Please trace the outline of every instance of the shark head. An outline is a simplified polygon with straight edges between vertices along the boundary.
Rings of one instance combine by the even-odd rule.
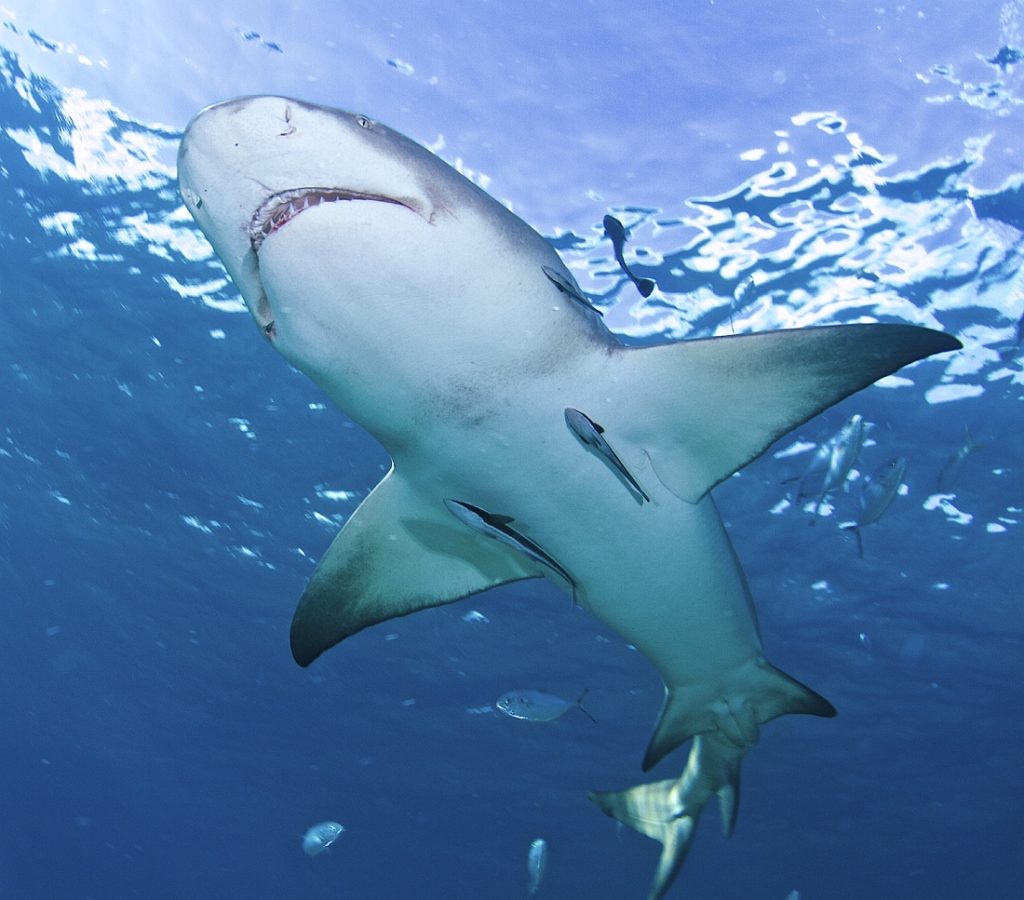
[[[575,284],[554,250],[532,229],[430,151],[401,134],[365,116],[273,95],[229,100],[204,109],[190,123],[181,142],[178,160],[180,189],[186,205],[226,267],[259,327],[280,353],[319,384],[356,419],[375,432],[372,406],[392,399],[366,388],[386,368],[391,386],[420,376],[432,353],[462,361],[466,368],[495,363],[493,342],[480,340],[483,334],[536,328],[546,309],[566,305],[564,296],[543,272],[546,267]],[[578,310],[573,325],[606,339],[584,310]],[[567,335],[557,327],[547,341],[551,353]],[[394,366],[394,349],[400,346],[408,366]],[[515,305],[494,299],[517,297]]]

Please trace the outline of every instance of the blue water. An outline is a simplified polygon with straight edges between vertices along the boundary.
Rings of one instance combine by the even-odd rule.
[[[671,897],[742,899],[1017,898],[1024,841],[1024,592],[1024,359],[1019,322],[1024,311],[1024,3],[950,0],[903,5],[731,2],[482,4],[346,2],[286,11],[271,3],[137,4],[100,13],[79,4],[0,1],[0,708],[0,898],[523,898],[529,842],[543,836],[551,854],[539,897],[643,897],[658,845],[602,817],[585,792],[635,784],[662,688],[644,659],[545,583],[525,583],[367,630],[303,671],[290,660],[287,631],[295,599],[331,537],[388,466],[385,454],[264,343],[177,196],[173,164],[179,132],[202,105],[240,93],[277,92],[366,112],[436,149],[550,237],[613,327],[631,343],[847,321],[907,321],[955,332],[966,349],[906,370],[807,423],[715,492],[754,591],[768,657],[828,697],[841,711],[834,721],[790,717],[767,726],[745,766],[739,829],[725,842],[711,812]],[[872,425],[854,480],[815,524],[785,479],[803,474],[813,448],[856,412]],[[863,476],[895,455],[909,458],[905,492],[865,535],[863,561],[848,530]],[[519,687],[576,697],[584,689],[597,725],[573,713],[548,726],[513,720],[492,710],[497,696]],[[647,303],[622,279],[600,225],[609,210],[629,226],[632,269],[660,285]],[[965,424],[980,442],[949,491],[938,491],[938,473],[962,444]],[[303,854],[302,833],[324,819],[347,829],[325,854]]]

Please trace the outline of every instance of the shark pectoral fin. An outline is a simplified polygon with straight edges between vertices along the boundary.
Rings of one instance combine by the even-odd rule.
[[[694,738],[685,769],[679,778],[641,785],[618,792],[591,792],[589,797],[608,815],[663,844],[648,900],[656,900],[664,896],[682,867],[693,841],[699,819],[705,805],[712,796],[718,796],[723,822],[723,831],[728,837],[733,830],[738,803],[740,765],[747,748],[738,748],[717,734]]]
[[[961,347],[960,341],[945,333],[915,326],[891,324],[872,324],[818,327],[696,340],[630,351],[622,360],[629,376],[626,382],[644,390],[645,403],[637,403],[616,422],[608,415],[604,423],[609,432],[622,429],[634,443],[647,449],[655,472],[666,488],[682,499],[695,503],[712,487],[761,454],[777,438],[843,398],[914,361]]]
[[[452,602],[500,584],[544,574],[513,550],[473,533],[450,515],[439,498],[432,502],[415,492],[393,468],[356,510],[330,546],[311,577],[294,614],[290,634],[292,654],[300,666],[307,666],[327,649],[368,626],[420,610]]]

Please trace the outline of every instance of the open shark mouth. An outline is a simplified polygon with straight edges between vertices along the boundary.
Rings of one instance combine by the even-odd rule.
[[[349,190],[306,187],[279,192],[268,197],[255,212],[250,222],[248,231],[253,251],[258,252],[264,240],[306,209],[326,203],[354,200],[366,200],[389,203],[402,206],[409,206],[396,199],[377,194]]]

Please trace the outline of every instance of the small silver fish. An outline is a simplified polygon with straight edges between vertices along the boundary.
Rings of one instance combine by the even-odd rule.
[[[985,448],[985,444],[974,441],[967,426],[964,429],[965,437],[964,442],[957,450],[944,464],[938,476],[938,486],[941,491],[946,492],[951,491],[960,475],[968,455],[977,450]]]
[[[650,498],[614,451],[604,436],[604,428],[577,409],[567,407],[564,412],[567,425],[585,446],[591,447],[606,459],[611,465],[646,502],[650,502]]]
[[[599,316],[603,317],[603,312],[592,304],[582,293],[577,286],[568,280],[552,267],[545,265],[541,267],[545,275],[558,289],[576,302]]]
[[[341,824],[333,821],[325,821],[310,827],[304,835],[302,844],[304,852],[309,856],[316,856],[329,848],[345,830]]]
[[[785,482],[791,482],[800,479],[797,494],[798,500],[809,496],[814,492],[809,487],[808,483],[817,481],[816,476],[821,475],[827,471],[831,454],[831,440],[821,443],[816,447],[810,463],[802,476],[795,476],[785,479]]]
[[[532,897],[537,893],[546,868],[548,851],[546,841],[540,837],[531,842],[528,854],[527,866],[528,872],[528,896]]]
[[[888,508],[903,482],[907,461],[905,457],[897,457],[889,460],[875,471],[865,482],[860,493],[860,512],[855,524],[844,527],[855,531],[860,558],[864,557],[861,529],[865,526],[877,521]]]
[[[634,284],[641,295],[646,298],[652,293],[656,286],[656,282],[649,278],[639,278],[633,274],[624,259],[623,250],[627,238],[625,229],[621,221],[611,215],[605,215],[603,221],[605,232],[613,244],[614,255],[622,270]]]
[[[819,514],[822,503],[827,495],[844,484],[859,455],[865,439],[865,429],[862,415],[854,414],[850,419],[829,442],[829,459],[823,482],[815,508],[811,525],[815,522]]]
[[[457,500],[445,498],[444,503],[453,515],[473,530],[485,536],[490,537],[516,549],[532,560],[539,563],[554,572],[570,586],[574,602],[576,598],[576,582],[566,570],[537,544],[510,525],[516,520],[509,516],[490,513],[476,506]]]
[[[560,697],[539,690],[521,689],[505,693],[496,702],[496,707],[505,714],[513,718],[532,722],[547,723],[558,719],[571,709],[578,709],[592,721],[596,723],[594,717],[581,705],[589,689],[585,689],[576,701],[568,701]]]

